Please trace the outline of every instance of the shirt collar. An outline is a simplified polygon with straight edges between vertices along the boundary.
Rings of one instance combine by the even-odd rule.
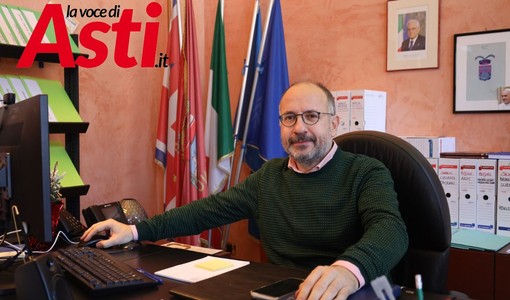
[[[332,159],[334,155],[338,148],[337,144],[333,141],[333,145],[330,150],[324,158],[314,167],[308,171],[303,171],[299,170],[295,160],[291,157],[289,157],[288,166],[291,169],[297,173],[306,174],[306,173],[310,173],[318,171]]]

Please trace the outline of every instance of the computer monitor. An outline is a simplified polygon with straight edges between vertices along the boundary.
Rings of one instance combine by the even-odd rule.
[[[49,129],[48,116],[48,95],[38,95],[22,101],[0,107],[0,153],[8,153],[10,160],[10,197],[7,201],[9,208],[15,204],[20,214],[15,218],[18,222],[18,228],[22,228],[20,223],[26,222],[28,226],[28,233],[39,241],[45,243],[52,242],[50,183]],[[15,217],[11,214],[10,219]]]

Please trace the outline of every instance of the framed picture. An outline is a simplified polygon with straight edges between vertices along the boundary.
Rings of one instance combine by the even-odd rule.
[[[439,0],[400,0],[400,1],[387,1],[387,71],[434,68],[438,68],[439,64],[438,60],[439,22]]]
[[[498,30],[458,34],[454,34],[454,113],[485,112],[510,112],[510,29]]]

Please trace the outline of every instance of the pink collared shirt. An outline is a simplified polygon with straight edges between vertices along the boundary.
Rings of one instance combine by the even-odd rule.
[[[315,172],[319,170],[331,160],[336,152],[338,148],[337,144],[334,142],[332,147],[326,156],[314,167],[308,171],[300,171],[295,161],[292,157],[289,158],[288,167],[294,171],[302,174]],[[364,286],[365,282],[364,278],[361,273],[358,267],[352,263],[347,261],[339,260],[332,264],[332,266],[342,266],[355,275],[358,281],[358,289]]]
[[[328,153],[319,164],[318,164],[310,170],[308,171],[300,171],[295,161],[292,157],[289,157],[288,167],[294,171],[302,174],[315,172],[319,170],[332,159],[338,147],[336,143],[335,144],[334,142],[332,147]]]

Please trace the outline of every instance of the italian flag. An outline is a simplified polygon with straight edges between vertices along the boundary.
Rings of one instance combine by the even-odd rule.
[[[404,40],[404,26],[405,28],[404,19],[404,15],[400,14],[398,16],[398,28],[397,37],[398,49],[399,53],[401,50],[401,45]]]
[[[226,59],[224,27],[223,24],[221,8],[221,1],[218,1],[218,7],[216,17],[211,59],[208,92],[205,135],[206,155],[208,159],[208,185],[210,194],[222,191],[225,186],[231,173],[231,158],[234,152],[234,146],[230,104],[228,78]]]

